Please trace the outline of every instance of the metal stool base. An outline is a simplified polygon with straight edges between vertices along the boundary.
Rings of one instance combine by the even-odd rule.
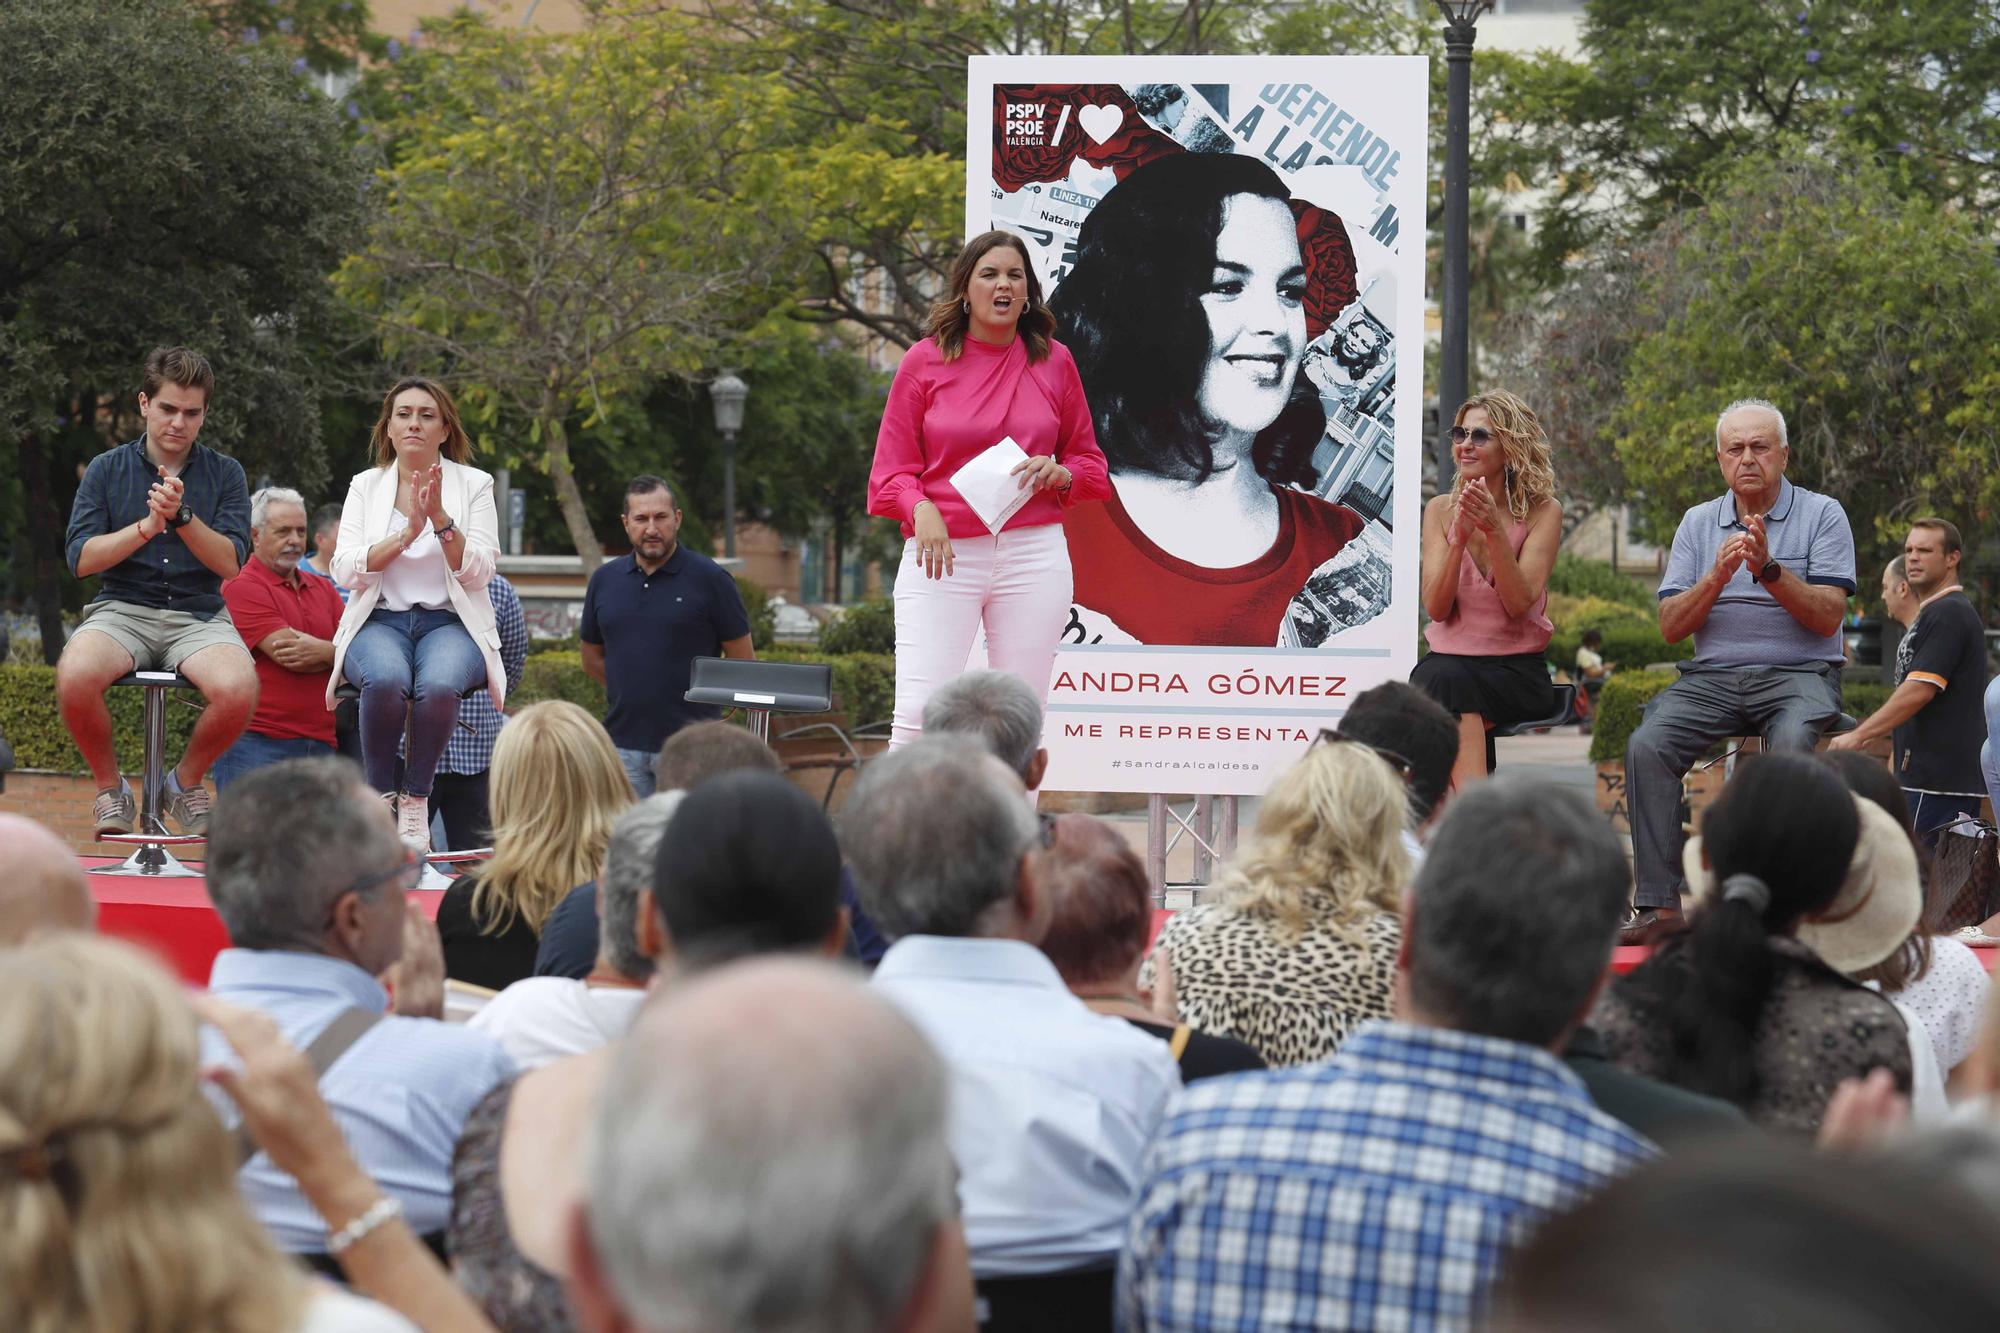
[[[136,844],[130,855],[117,867],[92,870],[90,874],[109,877],[202,878],[202,872],[188,868],[171,853],[169,846],[191,846],[205,843],[205,838],[196,836],[132,835],[111,835],[98,841],[117,844]]]

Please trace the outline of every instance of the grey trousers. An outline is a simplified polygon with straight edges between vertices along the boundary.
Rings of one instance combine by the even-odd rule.
[[[1642,722],[1629,739],[1626,754],[1626,784],[1633,843],[1636,907],[1677,906],[1684,883],[1679,864],[1683,838],[1680,822],[1681,781],[1694,761],[1719,739],[1732,736],[1761,736],[1766,750],[1809,752],[1841,711],[1839,667],[1825,663],[1800,666],[1735,668],[1683,666],[1681,678],[1647,704]]]

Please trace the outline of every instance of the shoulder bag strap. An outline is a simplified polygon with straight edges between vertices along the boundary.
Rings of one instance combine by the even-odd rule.
[[[1169,1040],[1170,1051],[1173,1058],[1178,1063],[1189,1043],[1192,1034],[1190,1026],[1186,1024],[1178,1024],[1173,1032]]]
[[[314,1039],[302,1052],[313,1069],[315,1081],[322,1079],[331,1067],[355,1042],[380,1021],[382,1015],[357,1007],[349,1007],[340,1012]],[[235,1132],[239,1170],[259,1151],[244,1122],[239,1120]]]

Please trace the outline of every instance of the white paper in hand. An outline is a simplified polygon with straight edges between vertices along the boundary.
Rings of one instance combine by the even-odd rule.
[[[992,534],[997,535],[1004,525],[1035,493],[1021,484],[1021,478],[1011,471],[1028,457],[1010,435],[977,455],[951,476],[951,483]]]

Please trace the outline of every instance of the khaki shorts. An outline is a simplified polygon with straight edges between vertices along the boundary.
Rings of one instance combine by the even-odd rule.
[[[101,633],[118,643],[132,656],[135,670],[178,670],[181,664],[196,653],[215,645],[227,645],[248,653],[225,607],[206,620],[184,611],[152,608],[108,600],[87,605],[77,631]]]

